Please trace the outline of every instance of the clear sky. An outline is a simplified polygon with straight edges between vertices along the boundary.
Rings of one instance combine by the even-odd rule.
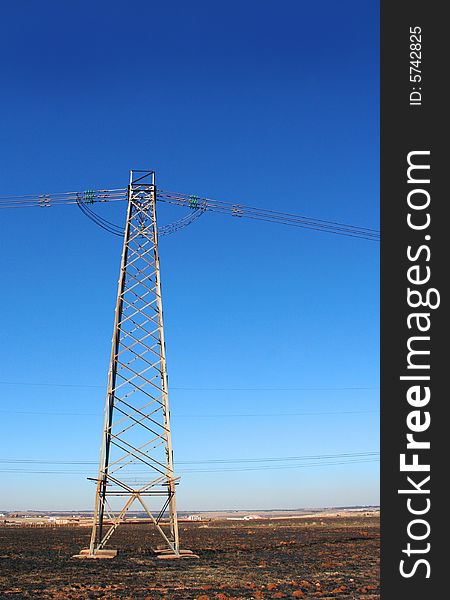
[[[25,0],[3,5],[0,42],[2,61],[0,195],[126,187],[129,168],[155,168],[161,188],[374,228],[379,228],[378,145],[378,3],[356,1],[137,2],[34,2]],[[178,499],[179,509],[284,508],[378,503],[378,462],[349,462],[338,455],[379,451],[379,353],[378,243],[208,213],[193,225],[160,242],[175,464],[182,477]],[[95,489],[85,477],[96,473],[121,245],[121,241],[90,223],[76,207],[0,211],[2,279],[0,372],[0,509],[92,509]],[[124,204],[96,207],[101,215],[121,225],[125,219]],[[183,217],[184,209],[160,210],[161,223]],[[209,463],[204,461],[282,458],[278,461]],[[335,455],[332,459],[284,460],[288,457]]]

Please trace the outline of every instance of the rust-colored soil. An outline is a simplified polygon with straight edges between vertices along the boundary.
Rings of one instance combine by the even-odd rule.
[[[88,544],[89,529],[80,527],[9,528],[0,525],[0,599],[78,599],[83,598],[169,600],[212,600],[290,598],[349,599],[374,600],[379,598],[379,522],[375,516],[277,520],[263,520],[255,522],[211,521],[206,528],[204,523],[181,523],[182,546],[199,554],[200,558],[175,561],[161,561],[155,558],[150,549],[160,543],[148,525],[122,525],[113,536],[110,546],[121,550],[116,559],[104,561],[74,559],[70,557]]]

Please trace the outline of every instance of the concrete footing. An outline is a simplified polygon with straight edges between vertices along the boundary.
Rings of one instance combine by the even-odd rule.
[[[98,550],[93,554],[91,554],[89,549],[84,549],[79,552],[79,554],[73,555],[73,558],[84,559],[95,559],[99,560],[104,559],[112,559],[116,557],[118,553],[118,551],[114,549],[104,549]],[[156,549],[154,551],[158,559],[165,560],[172,560],[188,558],[199,558],[199,556],[195,554],[190,550],[179,550],[179,554],[175,554],[171,549],[164,548],[166,549]]]
[[[179,554],[175,554],[171,549],[158,549],[154,551],[157,555],[157,558],[161,560],[172,560],[188,558],[199,558],[199,556],[195,554],[190,550],[182,550],[184,549],[179,550]]]
[[[114,559],[117,555],[118,551],[113,549],[106,549],[96,550],[95,554],[91,554],[89,549],[82,549],[79,554],[73,555],[73,558],[88,559]]]

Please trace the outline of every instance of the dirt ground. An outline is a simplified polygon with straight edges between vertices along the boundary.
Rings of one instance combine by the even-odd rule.
[[[2,600],[31,598],[48,599],[88,599],[207,600],[241,600],[280,598],[302,598],[375,600],[379,598],[379,520],[376,516],[360,516],[351,517],[294,519],[282,520],[192,522],[179,524],[182,546],[196,552],[200,558],[174,561],[159,561],[149,549],[159,543],[149,526],[136,524],[120,526],[110,542],[110,547],[120,549],[120,554],[113,560],[96,561],[70,558],[81,548],[86,547],[90,531],[85,527],[68,527],[16,528],[0,526],[0,596]]]

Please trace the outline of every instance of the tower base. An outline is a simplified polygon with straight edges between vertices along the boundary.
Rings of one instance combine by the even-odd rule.
[[[104,549],[98,550],[93,554],[91,554],[89,549],[83,549],[77,554],[72,556],[72,558],[85,559],[112,559],[116,557],[118,553],[118,551],[114,549]],[[179,554],[175,554],[171,549],[157,549],[153,552],[157,555],[157,559],[165,560],[169,560],[189,558],[199,558],[199,556],[195,554],[190,550],[180,550]]]
[[[89,549],[83,549],[77,554],[72,556],[73,558],[88,559],[114,559],[117,555],[118,551],[113,549],[106,549],[96,550],[95,554],[91,554]]]
[[[153,548],[153,552],[157,555],[156,558],[163,560],[173,560],[179,558],[200,558],[190,550],[179,550],[177,555],[171,548]]]
[[[161,560],[172,560],[176,559],[195,558],[199,558],[199,556],[195,554],[190,550],[179,550],[179,554],[175,554],[171,549],[166,549],[160,550],[158,549],[153,551],[157,554],[157,558]]]

